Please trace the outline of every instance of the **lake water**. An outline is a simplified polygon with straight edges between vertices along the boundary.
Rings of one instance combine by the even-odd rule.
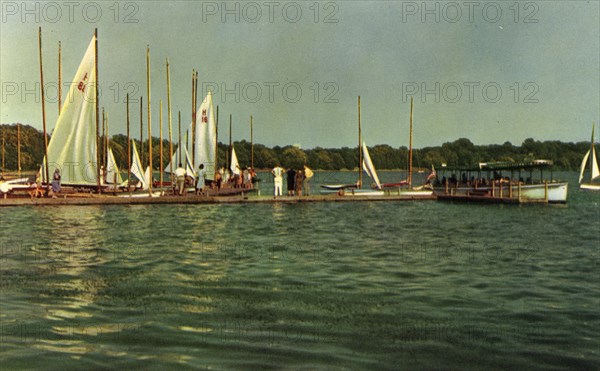
[[[463,205],[431,201],[343,203],[25,207],[0,209],[0,369],[133,369],[409,369],[598,369],[600,365],[600,286],[599,265],[600,228],[600,194],[579,192],[574,173],[560,174],[571,182],[567,205]],[[345,183],[355,181],[355,173],[318,173],[313,183]],[[262,194],[273,192],[268,177],[263,173]],[[398,180],[398,174],[382,173],[383,181]]]

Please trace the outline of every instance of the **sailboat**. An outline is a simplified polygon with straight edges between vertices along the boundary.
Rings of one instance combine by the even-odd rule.
[[[182,155],[183,161],[179,157],[179,150],[175,150],[172,156],[173,159],[172,168],[170,163],[166,168],[165,172],[170,173],[169,169],[173,168],[173,171],[178,168],[180,163],[183,166],[186,172],[186,176],[190,177],[195,179],[195,175],[192,164],[191,157],[186,146],[182,145]]]
[[[235,150],[236,149],[232,146],[231,154],[230,167],[231,174],[241,175],[240,167],[239,164]]]
[[[132,158],[131,172],[138,180],[141,184],[142,190],[147,190],[149,187],[149,166],[144,173],[143,168],[136,145],[134,141],[132,141],[132,145],[133,149]]]
[[[592,127],[591,148],[587,152],[584,157],[581,164],[579,180],[580,188],[584,190],[600,191],[600,183],[593,183],[593,180],[600,177],[600,172],[597,161],[594,143],[594,126]],[[590,176],[589,181],[583,182],[584,177],[584,173],[588,164],[589,161]]]
[[[383,184],[383,187],[387,188],[392,187],[399,187],[407,185],[409,188],[399,188],[398,192],[400,196],[417,197],[429,197],[433,195],[433,189],[426,189],[422,186],[416,187],[413,188],[412,183],[412,152],[413,130],[413,99],[411,96],[410,124],[409,137],[409,146],[408,169],[408,175],[407,180],[396,183],[391,183]],[[435,173],[432,165],[432,172],[435,176]]]
[[[113,152],[111,148],[109,148],[108,151],[107,163],[106,174],[106,183],[111,184],[116,189],[124,184],[123,180],[117,165]]]
[[[138,151],[136,145],[134,141],[132,141],[132,161],[130,170],[133,175],[137,178],[140,184],[143,191],[147,191],[149,188],[151,176],[150,171],[150,167],[148,166],[145,171],[142,172],[143,167],[142,166]],[[150,196],[147,192],[139,193],[134,193],[125,195],[121,195],[118,197],[130,197],[134,198],[145,197],[159,197],[163,195],[163,192],[159,191],[154,191]]]
[[[62,185],[85,186],[90,187],[98,185],[98,178],[95,117],[96,119],[96,98],[94,92],[97,83],[95,71],[95,50],[96,36],[93,36],[69,88],[68,98],[62,107],[48,146],[47,159],[44,160],[43,170],[47,161],[49,168],[57,168],[61,170],[61,181]],[[44,178],[45,171],[40,170],[41,177]]]
[[[323,193],[337,193],[341,195],[373,196],[383,196],[384,192],[381,187],[378,177],[372,162],[366,145],[364,141],[362,141],[361,122],[360,99],[360,95],[358,98],[358,125],[359,147],[359,158],[358,181],[354,184],[320,185],[324,189]],[[375,189],[362,189],[362,172],[363,170],[375,181]]]
[[[215,112],[212,97],[212,92],[209,90],[206,96],[196,113],[195,148],[194,154],[195,156],[192,169],[197,170],[202,163],[206,172],[205,178],[210,181],[214,180],[216,165],[215,157],[217,144]]]

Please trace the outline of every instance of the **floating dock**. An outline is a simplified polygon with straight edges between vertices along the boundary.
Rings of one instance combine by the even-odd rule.
[[[229,196],[198,196],[191,194],[182,196],[174,195],[169,195],[158,197],[142,196],[128,197],[124,195],[120,196],[89,194],[83,195],[65,195],[55,198],[29,198],[25,197],[17,198],[0,198],[0,207],[17,206],[42,206],[65,205],[127,205],[150,204],[231,204],[250,203],[254,204],[261,203],[285,203],[289,204],[323,202],[336,202],[397,201],[435,200],[436,196],[432,195],[425,197],[389,195],[383,196],[349,196],[327,195],[295,196],[282,196],[275,198],[271,196],[261,196],[244,194]]]

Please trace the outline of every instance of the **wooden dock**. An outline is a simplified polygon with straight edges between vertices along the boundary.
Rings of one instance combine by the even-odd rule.
[[[86,195],[65,195],[55,198],[0,198],[0,207],[17,206],[47,206],[70,205],[128,205],[151,204],[232,204],[249,203],[253,204],[262,203],[283,203],[290,204],[324,202],[331,202],[400,201],[435,200],[436,196],[423,197],[390,195],[391,196],[349,196],[327,195],[295,196],[283,196],[275,198],[271,196],[260,196],[243,194],[232,196],[198,196],[191,194],[180,196],[169,195],[158,197],[124,197],[109,195],[84,194]]]

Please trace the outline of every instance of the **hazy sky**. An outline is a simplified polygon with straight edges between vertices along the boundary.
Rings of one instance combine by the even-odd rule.
[[[215,87],[214,101],[220,108],[220,141],[227,141],[229,113],[233,115],[233,140],[249,139],[249,115],[254,115],[256,142],[272,145],[300,144],[303,148],[357,146],[357,96],[361,95],[363,134],[368,144],[386,143],[395,147],[408,144],[410,97],[414,96],[415,147],[437,145],[465,136],[477,144],[512,142],[519,145],[528,136],[540,140],[580,141],[589,139],[592,123],[600,120],[600,9],[598,1],[466,2],[355,1],[291,2],[156,1],[90,2],[79,1],[27,2],[2,0],[0,65],[2,89],[1,123],[23,122],[42,129],[41,106],[39,99],[38,27],[42,25],[44,70],[48,99],[46,120],[51,131],[57,118],[56,88],[58,40],[63,45],[63,83],[72,79],[96,27],[99,33],[99,74],[102,91],[101,104],[107,110],[112,134],[125,132],[125,92],[130,92],[134,100],[143,94],[146,105],[146,45],[151,46],[153,134],[158,135],[159,99],[164,99],[165,134],[167,125],[165,58],[170,58],[173,123],[177,123],[177,110],[181,110],[183,127],[191,121],[191,70],[199,70],[200,88]],[[133,132],[139,136],[139,102],[132,105]]]

